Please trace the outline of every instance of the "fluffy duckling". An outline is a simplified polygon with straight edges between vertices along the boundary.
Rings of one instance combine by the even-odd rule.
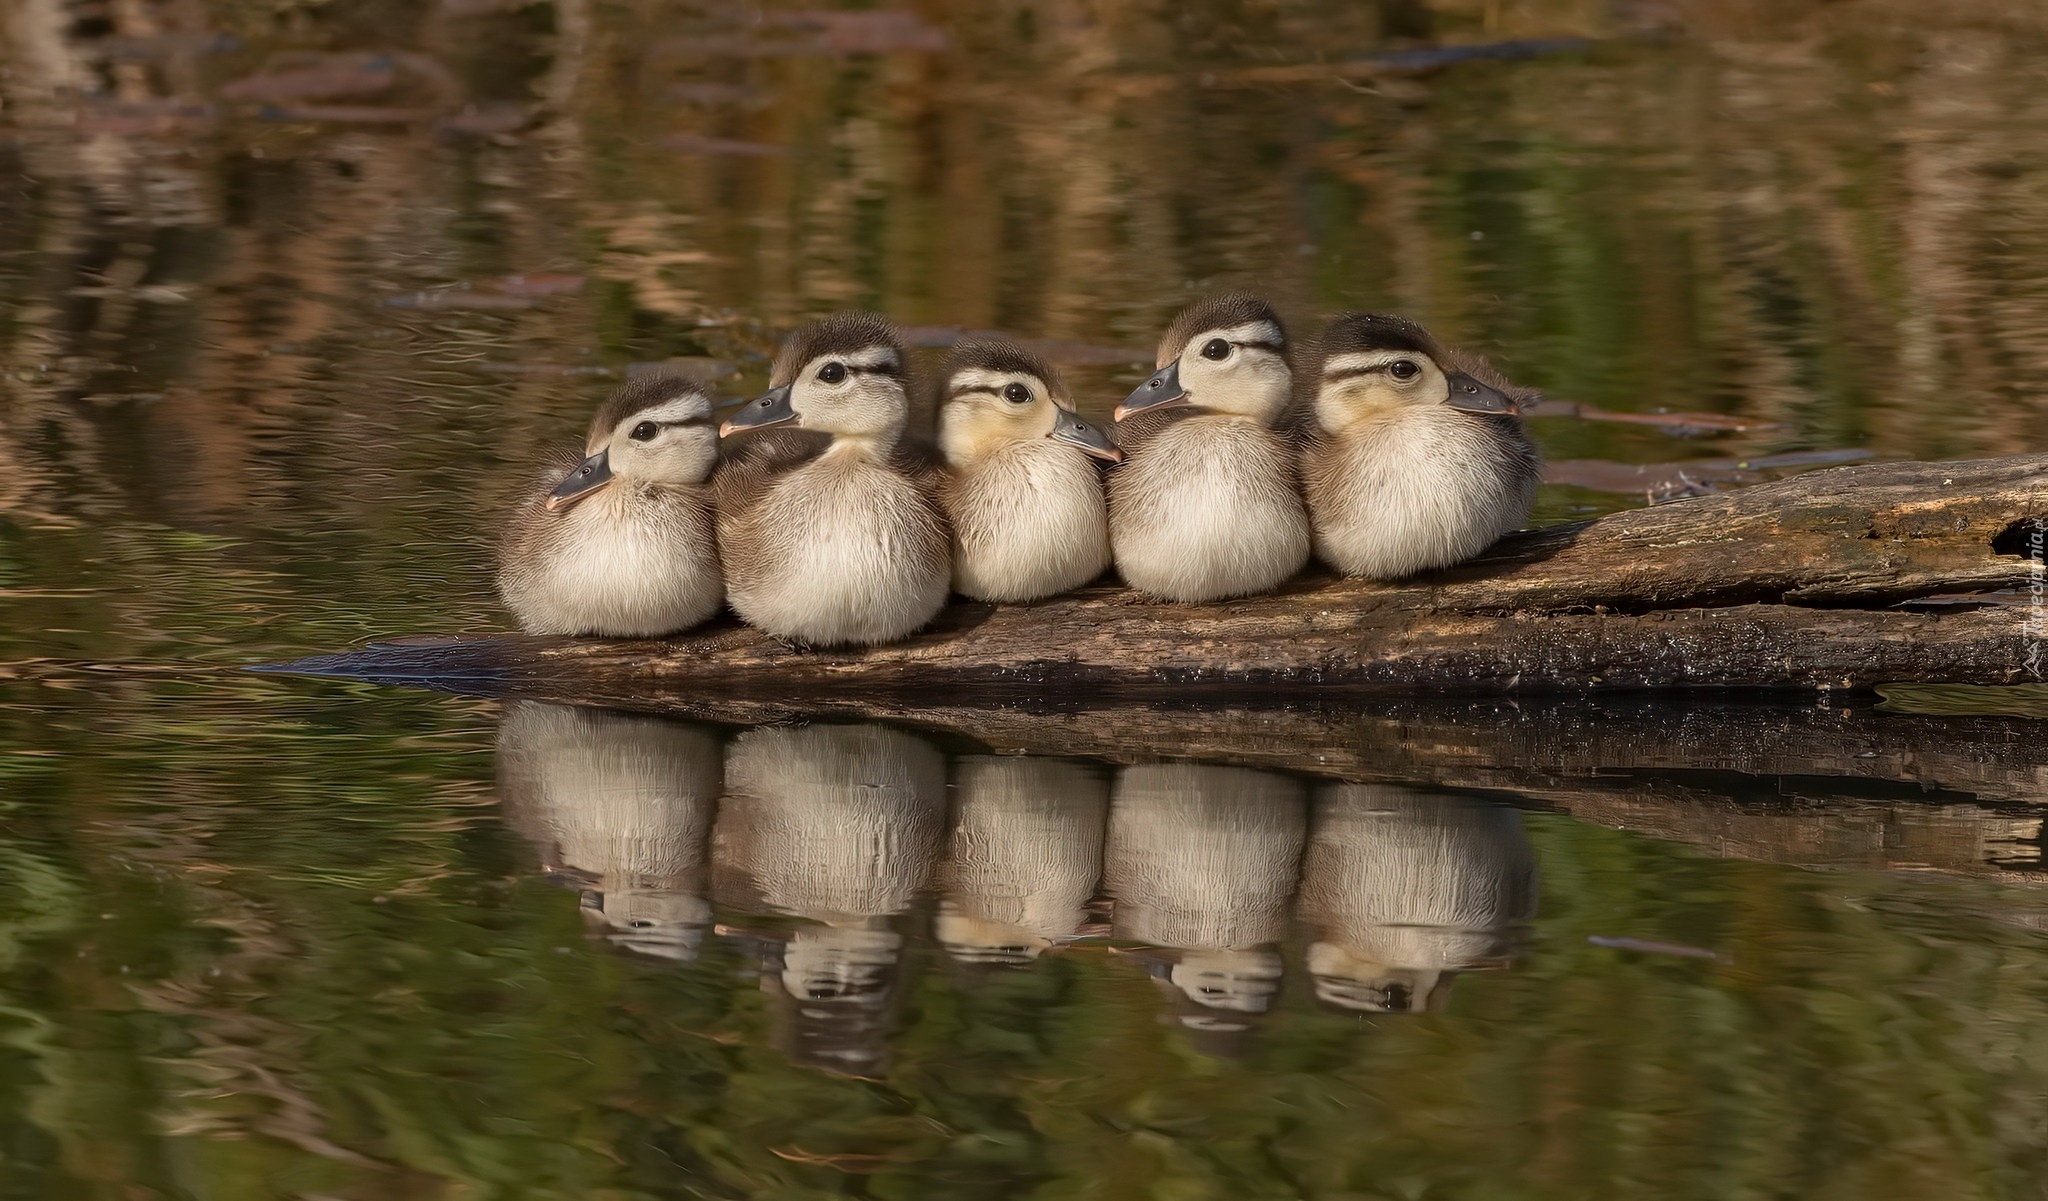
[[[1109,480],[1110,528],[1116,566],[1129,585],[1159,598],[1183,602],[1211,601],[1268,591],[1300,571],[1310,555],[1310,528],[1297,490],[1294,450],[1275,428],[1293,398],[1284,326],[1265,300],[1246,294],[1226,294],[1196,303],[1181,313],[1159,343],[1159,370],[1118,406],[1116,434],[1129,459]]]
[[[939,871],[940,899],[933,932],[956,962],[1021,965],[1075,935],[1088,919],[1088,907],[1099,886],[1109,787],[1106,779],[1086,765],[1048,756],[960,756],[952,779],[953,821],[948,854]]]
[[[830,436],[824,445],[782,439],[744,450],[724,465],[717,476],[718,525],[731,605],[743,619],[774,636],[821,646],[881,643],[905,637],[928,623],[946,601],[951,579],[950,536],[931,480],[914,469],[902,446],[908,415],[906,354],[892,325],[873,314],[840,314],[798,331],[786,341],[773,367],[770,391],[737,411],[721,428],[725,435],[789,425]]]
[[[584,458],[574,469],[535,488],[516,511],[501,548],[498,587],[504,603],[527,632],[538,634],[652,637],[688,629],[716,613],[724,598],[708,480],[719,456],[711,400],[696,384],[677,377],[636,380],[617,391],[597,412],[587,437]]]
[[[947,468],[940,493],[953,533],[953,588],[977,601],[1016,602],[1038,599],[1079,587],[1105,572],[1110,561],[1107,513],[1100,474],[1090,457],[1119,463],[1124,456],[1102,431],[1079,419],[1057,374],[1038,357],[1006,339],[962,343],[949,358],[943,370],[939,443]]]
[[[1344,574],[1372,579],[1395,579],[1470,559],[1524,522],[1533,503],[1540,476],[1540,457],[1518,414],[1534,393],[1507,385],[1483,360],[1446,351],[1418,324],[1386,314],[1351,314],[1336,319],[1323,336],[1321,365],[1313,409],[1314,423],[1303,458],[1303,480],[1319,557]]]
[[[1102,888],[1113,900],[1113,933],[1154,947],[1156,971],[1194,1007],[1182,1010],[1181,1024],[1210,1031],[1247,1028],[1223,1015],[1266,1013],[1280,986],[1283,962],[1272,946],[1286,937],[1288,899],[1293,895],[1306,832],[1305,796],[1299,783],[1283,775],[1244,768],[1164,762],[1124,767],[1115,782],[1105,839]]]
[[[719,739],[709,729],[656,718],[538,702],[512,701],[504,709],[497,745],[501,800],[513,825],[538,844],[545,866],[584,883],[583,912],[611,942],[641,953],[684,961],[694,959],[712,920],[707,888],[707,844],[721,788],[723,753]]]
[[[1342,1009],[1385,1012],[1437,1011],[1446,1004],[1453,979],[1462,971],[1506,967],[1519,948],[1521,931],[1536,915],[1539,877],[1535,855],[1517,810],[1476,796],[1375,784],[1329,784],[1318,789],[1298,900],[1300,914],[1315,934],[1305,954],[1318,999]]]

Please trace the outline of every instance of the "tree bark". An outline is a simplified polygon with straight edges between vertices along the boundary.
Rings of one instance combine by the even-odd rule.
[[[928,630],[899,644],[854,651],[795,649],[726,620],[666,642],[501,638],[389,644],[289,665],[293,670],[419,681],[484,679],[558,697],[694,694],[756,700],[968,696],[984,701],[1066,695],[1093,699],[1542,692],[1629,689],[1776,689],[1861,691],[1885,682],[2011,683],[2040,678],[2040,631],[2027,628],[2036,563],[2028,558],[2031,523],[2048,524],[2048,453],[1969,462],[1864,464],[1514,535],[1470,564],[1396,584],[1376,584],[1309,572],[1276,594],[1208,605],[1155,604],[1122,587],[1101,585],[1033,605],[952,604]]]

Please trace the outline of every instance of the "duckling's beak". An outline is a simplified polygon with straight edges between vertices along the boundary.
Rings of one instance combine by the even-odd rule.
[[[561,510],[611,482],[613,475],[609,466],[607,449],[589,457],[567,475],[551,492],[545,500],[545,508],[550,512]]]
[[[1187,403],[1187,395],[1178,378],[1178,359],[1160,369],[1136,389],[1118,406],[1113,415],[1114,420],[1120,421],[1132,414],[1152,409]]]
[[[1519,414],[1521,410],[1516,402],[1498,390],[1482,383],[1463,373],[1448,373],[1446,378],[1450,393],[1444,403],[1453,407],[1473,412],[1490,413]]]
[[[760,429],[798,422],[799,416],[794,410],[792,400],[793,385],[783,385],[749,402],[720,426],[720,434],[725,437],[740,431]]]
[[[1124,453],[1098,428],[1084,421],[1065,409],[1058,409],[1054,425],[1046,437],[1076,446],[1089,455],[1115,463],[1124,461]]]

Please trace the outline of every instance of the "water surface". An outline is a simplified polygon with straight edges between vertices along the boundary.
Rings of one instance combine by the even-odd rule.
[[[0,15],[0,1144],[0,1196],[25,1198],[770,1197],[2036,1197],[2048,1175],[2048,894],[2041,886],[2047,756],[2038,719],[1932,693],[1898,706],[1627,700],[1160,709],[739,709],[706,697],[649,699],[644,713],[245,674],[236,669],[408,633],[503,631],[488,572],[497,519],[533,464],[627,374],[660,363],[739,395],[759,386],[780,330],[848,304],[882,309],[933,350],[972,328],[1038,340],[1097,414],[1144,374],[1156,333],[1187,298],[1219,285],[1262,288],[1302,331],[1350,306],[1404,310],[1554,396],[1532,427],[1555,465],[1537,516],[1554,521],[1852,457],[1985,456],[2040,449],[2048,349],[2048,25],[2028,3],[1893,4],[1273,3],[1124,8],[1021,2],[821,13],[777,5],[19,0]],[[1356,61],[1439,45],[1483,48],[1440,70]]]

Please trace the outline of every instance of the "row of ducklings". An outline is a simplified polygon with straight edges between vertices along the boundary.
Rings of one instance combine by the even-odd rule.
[[[499,591],[529,633],[656,637],[692,628],[728,603],[741,619],[776,637],[819,646],[883,643],[915,633],[939,612],[951,592],[994,603],[1036,600],[1090,583],[1113,564],[1129,586],[1168,602],[1207,602],[1271,591],[1303,569],[1313,553],[1345,575],[1390,580],[1469,559],[1526,519],[1539,477],[1538,457],[1518,415],[1531,393],[1507,385],[1480,359],[1444,349],[1416,323],[1384,314],[1341,315],[1323,333],[1306,411],[1298,411],[1285,327],[1263,299],[1230,293],[1190,305],[1161,339],[1157,371],[1115,409],[1114,438],[1082,420],[1055,371],[1008,340],[961,344],[941,369],[937,456],[921,452],[909,438],[908,358],[897,331],[880,316],[842,313],[792,334],[774,361],[770,390],[718,424],[711,396],[692,382],[667,377],[628,383],[595,416],[580,465],[540,485],[515,516],[503,549]]]

